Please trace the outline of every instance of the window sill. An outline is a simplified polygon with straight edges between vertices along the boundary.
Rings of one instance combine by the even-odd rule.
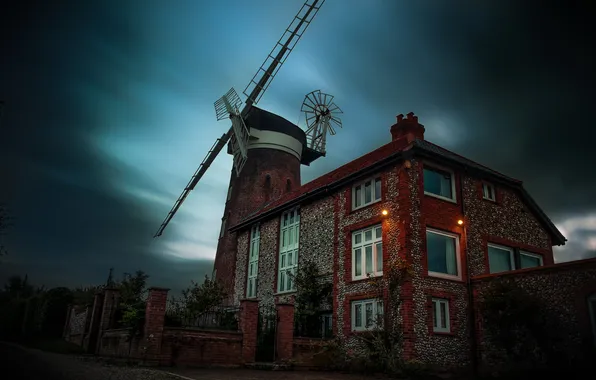
[[[375,205],[383,201],[383,196],[381,199],[373,201],[373,202],[362,206],[356,207],[352,206],[349,211],[349,213],[352,213],[358,211],[363,210],[370,207]]]
[[[429,278],[435,278],[435,279],[451,281],[460,283],[464,281],[463,280],[461,276],[455,276],[445,275],[438,273],[431,272],[427,272],[426,276]]]
[[[424,195],[431,197],[448,202],[455,204],[457,204],[457,200],[456,198],[454,199],[441,196],[433,193],[427,192],[425,190]]]
[[[277,292],[272,295],[275,296],[282,296],[289,295],[293,294],[297,292],[297,290],[287,290],[289,291]]]
[[[436,332],[431,330],[431,333],[432,335],[441,336],[453,337],[457,335],[452,331],[450,332]]]
[[[373,281],[378,279],[382,279],[383,277],[382,272],[381,274],[369,277],[359,278],[355,279],[352,277],[351,276],[349,282],[350,284],[363,283],[369,281]]]

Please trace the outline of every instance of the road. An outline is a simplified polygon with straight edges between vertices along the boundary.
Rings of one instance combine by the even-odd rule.
[[[180,380],[180,377],[175,377],[156,370],[141,368],[111,366],[93,361],[86,360],[82,357],[71,356],[45,352],[26,348],[8,343],[0,342],[0,379],[5,380],[133,380]]]

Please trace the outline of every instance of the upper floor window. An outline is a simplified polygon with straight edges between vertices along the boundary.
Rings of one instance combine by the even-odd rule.
[[[298,264],[299,238],[300,216],[299,207],[282,214],[281,220],[280,243],[279,265],[278,282],[278,292],[294,291],[296,288],[291,276],[295,275]]]
[[[431,229],[427,229],[426,234],[427,259],[428,267],[428,274],[432,276],[455,279],[461,279],[459,244],[459,237],[454,234]]]
[[[451,330],[449,312],[449,301],[446,299],[432,298],[432,309],[433,331],[436,332],[448,333],[452,331]]]
[[[488,251],[489,265],[490,273],[496,273],[505,271],[509,271],[515,269],[514,252],[512,248],[497,245],[493,244],[488,244]]]
[[[256,224],[252,226],[250,234],[249,262],[248,264],[247,283],[247,298],[251,298],[256,297],[257,293],[258,271],[259,246],[260,244],[260,233],[259,226],[260,225]]]
[[[222,222],[220,230],[220,236],[218,237],[222,238],[224,236],[226,228],[227,220],[227,219],[225,216],[222,220]]]
[[[228,191],[227,198],[227,200],[228,202],[231,198],[232,192],[233,187],[232,189],[232,185],[230,185]]]
[[[375,226],[360,230],[352,233],[352,276],[353,280],[364,279],[369,275],[376,276],[382,275],[383,265],[382,232],[382,225],[375,225]]]
[[[453,172],[445,170],[425,167],[423,170],[424,192],[425,194],[452,201],[456,201],[455,192],[455,184]]]
[[[367,300],[351,301],[352,331],[364,331],[372,329],[376,327],[382,327],[383,317],[383,301],[376,299],[365,299]]]
[[[516,262],[516,252],[513,248],[491,243],[488,244],[489,273],[495,273],[520,269],[536,267],[543,265],[543,259],[542,255],[537,254],[524,251],[519,251],[519,268]]]
[[[496,199],[494,186],[488,183],[484,183],[482,184],[483,194],[483,199],[489,200],[491,201],[495,201]]]
[[[381,179],[382,178],[378,177],[374,179],[369,179],[363,182],[356,185],[352,188],[352,209],[363,207],[381,200]]]
[[[528,252],[520,251],[520,268],[522,269],[527,268],[538,267],[543,265],[543,259],[542,255],[540,255]]]

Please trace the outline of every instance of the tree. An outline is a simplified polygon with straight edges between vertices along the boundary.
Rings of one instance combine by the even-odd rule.
[[[147,290],[147,280],[149,277],[143,270],[137,270],[134,275],[129,273],[124,273],[121,281],[115,283],[115,287],[120,291],[120,299],[117,314],[117,322],[124,327],[129,328],[129,339],[142,332],[145,320],[145,313]]]
[[[297,291],[295,301],[296,310],[295,315],[295,319],[299,329],[299,333],[303,336],[310,336],[317,337],[321,332],[321,325],[320,317],[322,304],[331,305],[332,301],[332,293],[333,287],[332,283],[324,280],[317,266],[314,262],[309,260],[301,264],[296,275],[290,275],[296,286]]]
[[[182,298],[172,298],[169,307],[169,311],[168,315],[170,319],[177,323],[183,324],[189,321],[198,319],[210,312],[214,312],[214,309],[220,306],[226,296],[223,286],[213,279],[211,279],[206,275],[202,284],[192,281],[190,286],[186,289],[182,291]]]

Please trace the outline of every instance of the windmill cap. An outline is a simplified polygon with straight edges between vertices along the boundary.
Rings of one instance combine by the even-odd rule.
[[[404,114],[399,114],[396,118],[397,120],[395,124],[391,126],[390,131],[392,136],[392,140],[395,140],[403,138],[407,139],[408,143],[416,139],[424,140],[424,135],[425,129],[423,125],[418,122],[418,118],[413,112],[409,112],[404,119]]]

